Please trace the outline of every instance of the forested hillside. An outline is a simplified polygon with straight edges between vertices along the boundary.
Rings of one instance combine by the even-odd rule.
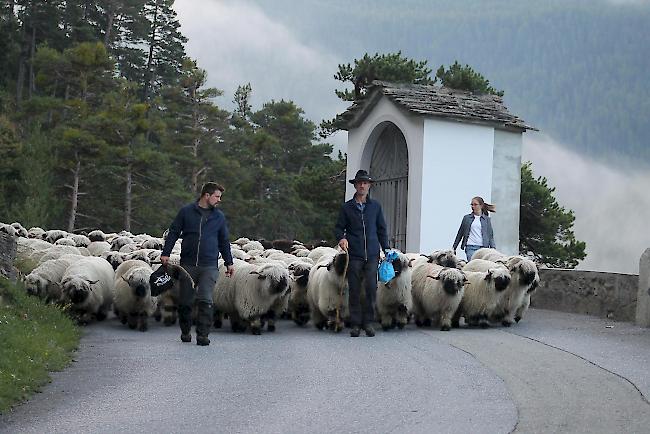
[[[647,80],[650,63],[650,4],[641,2],[571,0],[567,1],[471,0],[411,0],[398,2],[389,0],[326,1],[322,0],[278,0],[271,2],[256,0],[257,4],[275,19],[298,31],[300,38],[315,46],[324,47],[350,61],[366,53],[402,51],[408,57],[428,61],[432,69],[458,61],[470,65],[487,77],[495,88],[505,90],[505,102],[511,110],[539,129],[580,153],[605,161],[650,165],[650,87]]]
[[[146,0],[54,1],[17,0],[1,2],[0,20],[0,221],[76,231],[93,228],[162,234],[182,204],[197,197],[203,182],[216,181],[226,185],[222,206],[228,216],[233,237],[243,234],[254,237],[311,239],[334,236],[321,229],[335,219],[342,196],[344,160],[330,158],[331,145],[316,141],[316,125],[305,117],[302,108],[290,101],[269,101],[254,110],[249,104],[251,88],[244,86],[238,91],[238,109],[232,113],[219,107],[220,90],[206,87],[206,73],[194,60],[187,57],[172,0]]]

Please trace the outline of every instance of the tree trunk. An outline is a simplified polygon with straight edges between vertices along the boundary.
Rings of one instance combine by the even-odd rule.
[[[108,3],[107,18],[107,24],[105,29],[104,44],[108,49],[111,39],[111,35],[115,14],[115,7],[112,1]]]
[[[77,153],[75,153],[76,163],[75,168],[71,170],[73,174],[73,182],[71,187],[72,191],[71,196],[71,210],[68,225],[67,231],[71,233],[74,229],[77,212],[79,192],[79,184],[80,176],[81,162],[79,158]]]
[[[36,31],[35,27],[32,27],[32,34],[30,46],[30,52],[29,75],[29,82],[28,95],[31,100],[32,94],[35,90],[35,86],[34,63],[35,52],[36,38]]]
[[[132,199],[133,178],[132,169],[132,163],[129,162],[127,166],[126,177],[125,200],[124,223],[124,230],[131,232]]]
[[[158,23],[158,0],[155,1],[154,14],[152,23],[151,36],[149,42],[149,52],[146,70],[145,71],[145,79],[143,97],[143,101],[147,101],[149,97],[150,88],[152,87],[153,77],[153,71],[151,71],[153,60],[154,51],[156,34]]]

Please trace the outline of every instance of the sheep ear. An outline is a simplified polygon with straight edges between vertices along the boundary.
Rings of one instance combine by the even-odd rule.
[[[428,274],[430,275],[426,276],[436,280],[439,280],[440,276],[440,272],[443,270],[437,270],[432,274]]]
[[[412,267],[413,266],[412,264],[415,260],[415,258],[411,259],[408,262],[408,267]]]
[[[329,271],[329,265],[319,265],[318,264],[317,269],[324,268],[328,268]]]
[[[266,278],[267,277],[261,274],[257,271],[252,271],[248,274],[254,274],[258,275],[258,279],[260,279],[261,280]]]
[[[123,274],[122,276],[120,276],[122,280],[123,280],[128,283],[128,280],[124,278]]]
[[[488,270],[487,274],[486,272],[485,280],[489,282],[491,280],[492,276],[492,271],[490,270]]]

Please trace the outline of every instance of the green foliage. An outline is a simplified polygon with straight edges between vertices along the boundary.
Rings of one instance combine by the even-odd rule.
[[[24,400],[49,381],[48,372],[61,370],[71,362],[72,352],[77,348],[80,337],[80,331],[60,309],[52,305],[45,305],[40,299],[26,295],[25,289],[0,277],[0,340],[2,347],[0,354],[0,413],[4,413],[12,406]]]
[[[462,66],[456,61],[447,70],[442,64],[436,73],[436,79],[440,80],[443,86],[455,89],[467,90],[474,93],[483,94],[492,94],[500,96],[504,95],[504,91],[498,91],[491,87],[488,80],[479,73],[475,71],[468,65]]]
[[[336,80],[353,83],[354,91],[346,90],[335,90],[336,95],[344,101],[353,101],[362,97],[365,91],[365,87],[371,84],[373,80],[379,80],[398,83],[433,84],[434,80],[430,78],[431,69],[427,67],[427,60],[417,62],[402,56],[401,51],[396,53],[382,54],[377,53],[371,57],[367,53],[360,59],[354,59],[354,67],[350,64],[338,64],[338,72],[333,76]]]
[[[316,141],[315,124],[304,117],[304,111],[291,101],[270,101],[256,111],[251,105],[251,83],[240,86],[234,96],[237,108],[232,113],[219,107],[215,100],[223,94],[219,89],[206,87],[207,73],[184,54],[184,41],[170,0],[103,0],[96,2],[38,2],[21,0],[13,13],[4,9],[2,27],[16,32],[4,40],[7,77],[0,84],[0,105],[5,116],[0,116],[0,190],[2,194],[0,221],[21,221],[24,225],[81,230],[99,228],[112,233],[123,229],[160,235],[167,228],[180,206],[196,198],[200,186],[207,181],[218,181],[227,187],[222,204],[234,235],[270,238],[331,239],[331,227],[343,197],[345,160],[331,158],[332,146]],[[426,65],[408,61],[397,55],[375,56],[375,63],[394,61],[399,67],[378,66],[382,78],[391,79],[408,66],[429,75]],[[362,64],[366,79],[372,79],[370,66]]]
[[[402,56],[401,51],[396,53],[382,54],[376,53],[371,57],[367,53],[360,59],[354,59],[354,67],[350,64],[339,64],[337,73],[333,76],[336,80],[353,84],[353,90],[335,90],[336,96],[345,101],[352,101],[360,99],[365,95],[366,89],[374,80],[378,80],[396,83],[409,83],[431,85],[436,81],[430,77],[432,70],[427,67],[427,60],[416,61]],[[321,121],[319,134],[322,138],[326,138],[340,129],[336,119]]]
[[[522,165],[521,175],[520,222],[519,226],[520,236],[520,253],[525,254],[532,254],[536,260],[550,267],[563,268],[575,268],[580,260],[586,257],[585,249],[587,244],[576,239],[572,229],[575,221],[573,210],[567,210],[559,205],[553,195],[555,188],[548,186],[547,179],[542,177],[534,178],[530,162]]]

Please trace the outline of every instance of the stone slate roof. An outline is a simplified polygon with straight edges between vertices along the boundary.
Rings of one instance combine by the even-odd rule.
[[[461,122],[487,124],[496,128],[514,131],[537,130],[533,127],[525,124],[523,120],[509,113],[501,97],[489,94],[480,95],[465,91],[437,86],[409,84],[397,84],[379,81],[373,81],[363,99],[356,101],[344,112],[337,116],[336,124],[340,129],[348,130],[359,126],[375,105],[384,95],[401,107],[416,114],[441,118],[446,118]]]

